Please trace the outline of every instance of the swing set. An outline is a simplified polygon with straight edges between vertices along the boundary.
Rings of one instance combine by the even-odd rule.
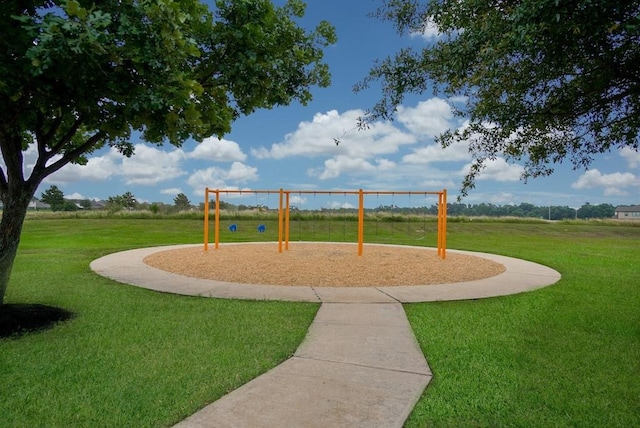
[[[338,194],[358,196],[358,256],[363,255],[364,233],[364,203],[366,195],[410,195],[438,195],[437,230],[437,254],[442,259],[446,259],[446,232],[447,212],[446,189],[439,191],[392,191],[365,191],[361,189],[354,191],[321,191],[287,190],[282,189],[276,190],[239,190],[211,189],[207,187],[205,191],[204,218],[204,251],[208,251],[209,243],[209,231],[210,195],[215,194],[214,221],[214,248],[219,249],[220,229],[220,194],[227,194],[279,194],[278,219],[278,249],[279,253],[289,249],[290,225],[290,206],[291,194],[298,195],[306,194],[313,195],[324,194],[329,195]]]

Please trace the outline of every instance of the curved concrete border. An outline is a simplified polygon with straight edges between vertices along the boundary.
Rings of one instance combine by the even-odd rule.
[[[548,267],[535,263],[515,258],[485,253],[455,250],[446,250],[451,253],[459,253],[488,259],[503,264],[507,270],[499,275],[481,280],[444,284],[416,286],[372,287],[324,287],[263,285],[241,284],[189,277],[171,273],[149,266],[142,261],[145,257],[156,252],[172,249],[195,247],[203,244],[191,244],[144,248],[136,249],[110,254],[93,261],[90,266],[92,270],[101,275],[120,282],[158,291],[178,294],[220,298],[314,302],[403,303],[476,299],[515,294],[540,288],[556,283],[561,277],[560,273]],[[430,250],[434,248],[422,247],[413,247]],[[223,244],[227,245],[248,245],[246,244]]]

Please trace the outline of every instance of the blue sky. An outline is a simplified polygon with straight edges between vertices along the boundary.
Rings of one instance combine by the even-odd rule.
[[[109,148],[95,153],[86,166],[69,165],[48,178],[38,189],[37,197],[52,184],[57,185],[68,198],[101,199],[131,191],[139,201],[172,203],[176,194],[185,193],[194,205],[204,201],[204,187],[226,189],[367,190],[378,191],[436,191],[447,189],[450,201],[454,200],[471,159],[464,145],[442,149],[434,143],[434,137],[447,129],[463,126],[463,122],[453,116],[446,101],[428,94],[407,97],[394,122],[376,123],[367,131],[354,130],[357,117],[378,100],[380,93],[377,88],[354,94],[351,87],[365,77],[375,60],[391,55],[404,46],[421,46],[429,36],[399,37],[388,24],[367,16],[376,6],[376,1],[309,0],[306,15],[301,25],[312,26],[324,18],[336,27],[339,42],[326,50],[325,58],[332,72],[332,85],[328,88],[313,88],[314,100],[306,106],[296,104],[271,110],[263,110],[234,122],[232,132],[221,140],[210,138],[199,144],[188,140],[181,148],[149,145],[134,139],[136,154],[128,160]],[[585,203],[623,205],[640,203],[640,153],[630,150],[616,151],[597,157],[589,171],[572,171],[570,164],[558,166],[554,175],[525,182],[520,180],[521,166],[506,163],[500,159],[488,166],[478,179],[476,187],[463,202],[472,204],[484,202],[501,205],[526,203],[579,207]],[[308,196],[298,196],[298,204],[331,204],[354,205],[346,198],[319,202]],[[388,199],[377,201],[381,204],[424,205],[423,200],[392,201]],[[337,147],[332,140],[339,137],[342,143]]]

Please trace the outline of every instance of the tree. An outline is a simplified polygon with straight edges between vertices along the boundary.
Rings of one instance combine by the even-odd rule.
[[[466,142],[473,157],[472,165],[462,184],[461,195],[466,196],[487,161],[502,157],[511,162],[524,162],[523,179],[552,174],[554,165],[570,159],[574,169],[587,168],[596,154],[607,152],[614,148],[629,147],[638,151],[640,120],[640,6],[638,0],[616,2],[581,0],[570,2],[554,0],[441,1],[383,0],[383,4],[373,15],[392,22],[400,33],[421,33],[436,28],[441,38],[420,51],[408,48],[375,64],[366,78],[355,87],[356,91],[366,88],[374,81],[382,81],[382,98],[369,112],[367,121],[391,118],[407,93],[422,94],[429,90],[467,101],[463,104],[450,102],[456,114],[469,120],[468,126],[445,132],[437,139],[445,147],[458,142]]]
[[[188,137],[199,141],[213,135],[222,136],[229,131],[233,121],[258,109],[289,104],[296,100],[305,105],[311,98],[311,87],[327,87],[330,80],[322,49],[335,41],[334,28],[322,21],[313,31],[304,31],[294,21],[304,15],[305,4],[300,0],[289,0],[283,7],[276,7],[268,0],[239,1],[217,0],[212,11],[198,0],[162,0],[143,2],[131,0],[108,0],[97,2],[78,0],[0,1],[0,147],[3,162],[0,166],[0,197],[4,206],[0,228],[0,303],[3,302],[28,205],[42,180],[70,163],[86,164],[87,155],[104,146],[114,147],[127,157],[133,155],[132,131],[149,143],[181,145]],[[25,176],[25,152],[30,149],[38,158]]]
[[[56,186],[52,184],[46,191],[41,194],[41,201],[49,205],[52,211],[59,211],[64,210],[65,201],[63,192]]]
[[[126,209],[131,210],[135,208],[137,201],[134,196],[131,192],[127,192],[122,195],[110,196],[107,200],[106,206],[108,210],[112,212],[116,212],[126,208]]]
[[[76,211],[79,209],[77,205],[73,202],[68,200],[65,200],[63,206],[63,210],[66,211]]]
[[[191,203],[188,198],[184,193],[179,193],[174,199],[174,204],[177,209],[181,211],[190,209],[191,205]]]
[[[121,211],[122,210],[124,206],[124,202],[122,198],[122,196],[118,195],[114,196],[110,196],[107,200],[105,206],[108,210],[108,211],[113,212]]]
[[[119,197],[123,207],[129,210],[133,210],[137,204],[137,200],[131,192],[127,192],[125,193]]]

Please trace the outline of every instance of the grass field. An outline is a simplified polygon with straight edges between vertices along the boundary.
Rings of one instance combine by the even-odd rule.
[[[562,273],[562,280],[556,285],[520,295],[476,301],[407,305],[405,309],[434,375],[434,380],[408,420],[407,427],[442,426],[469,426],[640,427],[640,262],[640,230],[636,227],[620,227],[587,223],[511,224],[494,223],[486,227],[467,224],[451,224],[448,245],[457,248],[499,253],[530,260],[551,266]]]
[[[74,311],[75,318],[49,330],[17,338],[0,340],[0,426],[22,427],[45,426],[158,427],[174,423],[292,355],[317,311],[317,304],[223,300],[168,295],[122,285],[91,273],[89,262],[104,254],[135,247],[202,242],[202,221],[195,218],[115,218],[31,218],[27,221],[6,302],[44,303]],[[449,222],[448,248],[498,253],[539,262],[557,269],[564,276],[557,285],[517,296],[465,302],[415,304],[404,306],[435,377],[407,422],[407,426],[640,426],[640,229],[637,224],[516,222]],[[367,241],[435,245],[435,222],[424,220],[409,222],[376,221],[367,224]],[[291,240],[311,240],[350,240],[351,221],[342,219],[292,222]],[[221,230],[221,241],[267,239],[275,228],[268,218],[245,222],[237,233]],[[254,231],[256,221],[267,224],[267,234]]]

